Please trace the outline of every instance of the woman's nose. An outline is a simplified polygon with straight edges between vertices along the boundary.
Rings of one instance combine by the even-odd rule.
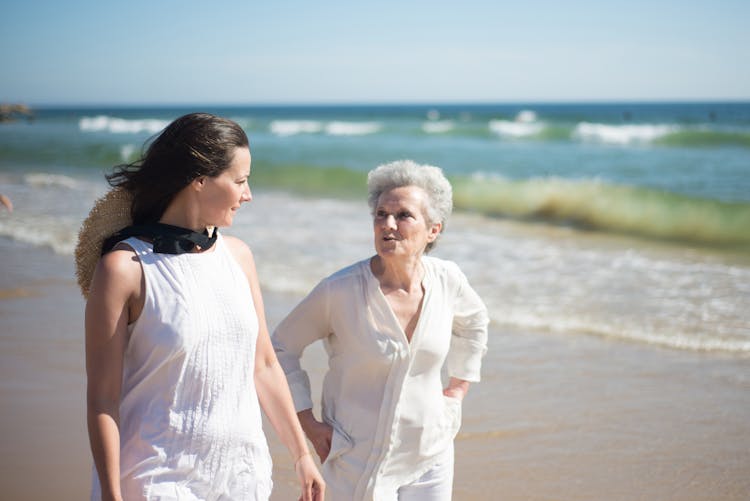
[[[394,215],[390,214],[384,218],[384,226],[387,228],[397,228],[396,220]]]
[[[244,202],[250,202],[252,199],[252,193],[248,185],[245,190],[243,192],[241,197],[241,201]]]

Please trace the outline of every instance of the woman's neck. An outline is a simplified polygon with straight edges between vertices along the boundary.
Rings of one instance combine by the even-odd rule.
[[[381,256],[377,255],[371,259],[370,265],[373,273],[380,283],[381,289],[386,290],[402,290],[408,292],[420,289],[424,272],[421,261],[421,256],[418,256],[406,259],[383,259]]]
[[[202,224],[196,214],[195,214],[190,210],[190,206],[184,207],[180,204],[172,202],[165,211],[158,222],[188,229],[200,233],[206,230],[206,225]]]

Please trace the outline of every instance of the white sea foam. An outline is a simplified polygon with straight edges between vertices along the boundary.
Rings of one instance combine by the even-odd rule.
[[[456,124],[451,120],[445,120],[441,121],[434,121],[424,122],[422,125],[422,129],[425,133],[436,134],[445,133],[450,131],[454,129]]]
[[[680,127],[664,124],[641,124],[615,125],[581,122],[575,128],[572,134],[573,138],[586,141],[625,145],[636,143],[648,143],[664,136],[678,131]]]
[[[92,132],[106,131],[112,133],[137,133],[146,132],[152,134],[156,134],[165,128],[170,122],[158,119],[125,119],[101,115],[94,117],[82,117],[79,121],[79,129],[83,131]]]
[[[272,133],[278,136],[290,136],[305,133],[312,134],[320,132],[323,130],[323,123],[319,121],[307,120],[275,120],[270,123],[269,128]]]
[[[75,179],[71,177],[59,174],[37,173],[32,173],[24,176],[24,182],[28,185],[35,188],[46,187],[62,187],[70,189],[74,189],[79,186],[79,182]]]
[[[73,173],[61,174],[53,174],[46,172],[31,172],[11,180],[2,190],[13,200],[14,212],[0,211],[0,236],[35,246],[52,249],[56,254],[71,255],[81,223],[92,206],[94,200],[103,194],[108,187],[102,176],[97,173],[92,181],[88,172],[79,177]]]
[[[718,351],[742,354],[750,354],[750,341],[745,338],[734,336],[724,338],[714,335],[702,335],[692,334],[676,331],[671,332],[654,330],[642,325],[630,327],[591,321],[584,317],[559,317],[555,318],[548,316],[543,318],[539,315],[526,312],[511,313],[504,315],[493,314],[492,320],[500,325],[504,325],[569,334],[587,334],[649,344],[657,346],[695,351]]]
[[[323,132],[329,135],[338,136],[345,136],[366,135],[378,132],[383,126],[377,122],[356,122],[334,121],[326,123],[320,121],[308,120],[275,120],[270,123],[269,129],[272,133],[278,136],[290,136],[300,134],[313,134]]]
[[[545,125],[540,122],[508,121],[509,120],[491,120],[488,125],[490,130],[502,137],[521,138],[534,136],[538,134],[544,129]]]
[[[519,123],[532,123],[537,121],[537,115],[535,111],[529,110],[522,110],[515,116],[515,121]]]
[[[77,237],[77,228],[75,223],[69,219],[37,214],[32,217],[15,211],[12,218],[0,218],[0,235],[21,242],[35,246],[51,248],[54,252],[63,255],[72,255]]]
[[[379,122],[355,122],[333,121],[325,125],[325,132],[330,135],[339,136],[344,136],[367,135],[376,133],[381,130],[382,126]]]

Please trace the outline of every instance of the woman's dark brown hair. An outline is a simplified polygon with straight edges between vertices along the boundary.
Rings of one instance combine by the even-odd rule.
[[[195,179],[202,176],[216,177],[230,165],[237,148],[249,147],[247,135],[238,124],[230,120],[205,113],[192,113],[174,120],[157,136],[151,140],[142,158],[135,162],[115,167],[114,172],[106,177],[111,186],[124,188],[133,194],[132,216],[134,224],[144,224],[158,221],[175,196]]]

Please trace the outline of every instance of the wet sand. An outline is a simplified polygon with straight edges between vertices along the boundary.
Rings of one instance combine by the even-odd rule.
[[[750,493],[750,360],[733,356],[668,350],[592,337],[509,331],[493,327],[482,382],[473,386],[464,404],[464,424],[456,443],[455,500],[744,500]],[[72,277],[72,259],[0,238],[3,263],[0,284],[0,480],[3,500],[87,499],[91,464],[85,427],[83,349],[83,301]],[[266,425],[274,461],[274,500],[298,499],[290,457]],[[271,327],[300,297],[266,294],[265,301]],[[325,365],[322,349],[315,347],[306,352],[305,363],[311,374],[314,391],[318,390]]]

